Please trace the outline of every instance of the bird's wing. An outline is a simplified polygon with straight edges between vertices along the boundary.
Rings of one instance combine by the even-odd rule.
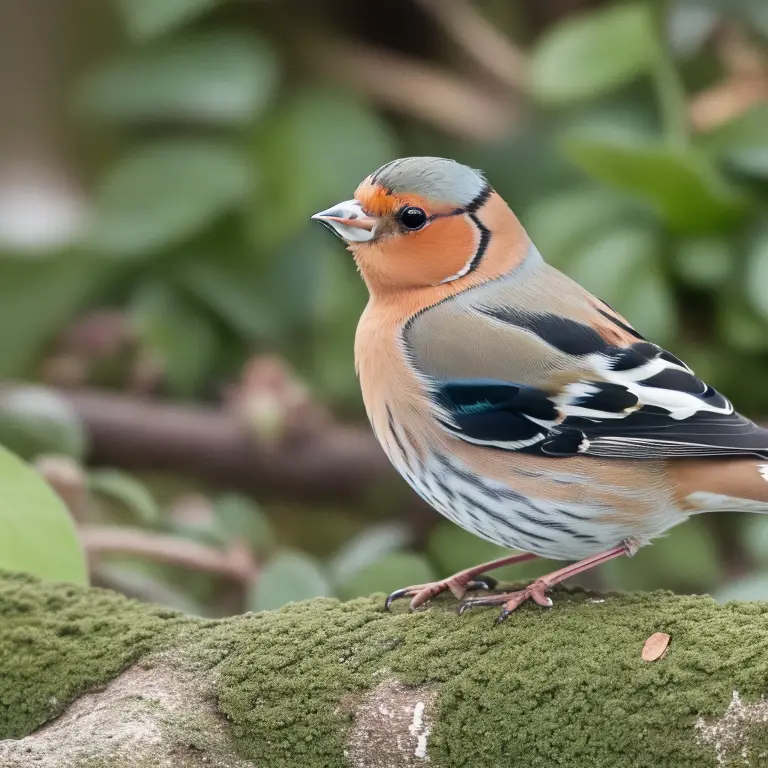
[[[436,414],[444,428],[467,442],[502,449],[552,456],[582,455],[626,459],[645,459],[748,455],[768,456],[768,432],[737,413],[726,398],[697,377],[686,364],[662,348],[645,340],[607,305],[591,296],[589,308],[580,307],[581,318],[539,311],[521,311],[486,301],[482,293],[453,306],[447,303],[423,313],[406,327],[403,338],[412,365],[429,385]],[[612,330],[599,325],[608,319]]]

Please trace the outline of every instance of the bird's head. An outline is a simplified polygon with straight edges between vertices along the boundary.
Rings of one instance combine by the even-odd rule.
[[[501,198],[492,190],[482,173],[449,159],[430,157],[410,157],[396,160],[385,165],[362,181],[356,190],[353,199],[337,204],[313,216],[347,243],[371,292],[379,293],[441,285],[464,279],[469,280],[480,267],[500,274],[513,264],[506,262],[523,258],[514,242],[527,240],[517,220]],[[507,238],[507,249],[499,249],[493,241]]]

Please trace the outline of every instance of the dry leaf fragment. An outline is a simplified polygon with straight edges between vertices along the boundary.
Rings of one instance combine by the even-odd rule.
[[[645,642],[641,655],[643,660],[647,662],[659,660],[665,654],[670,640],[670,635],[660,632],[651,635]]]

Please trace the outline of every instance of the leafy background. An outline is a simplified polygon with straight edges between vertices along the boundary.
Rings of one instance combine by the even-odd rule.
[[[454,0],[395,0],[382,6],[337,1],[201,0],[32,0],[0,3],[0,378],[0,442],[38,470],[0,453],[0,566],[66,579],[90,581],[197,614],[214,616],[269,608],[312,595],[351,597],[436,578],[497,555],[498,549],[457,529],[417,502],[381,459],[366,426],[353,370],[352,340],[366,292],[338,241],[308,222],[309,214],[349,195],[361,178],[394,156],[424,154],[451,156],[485,170],[550,261],[615,306],[645,334],[677,353],[754,419],[768,415],[768,14],[763,0],[542,0],[537,3]],[[613,562],[585,578],[594,587],[711,591],[719,598],[768,599],[768,519],[731,514],[694,519],[630,561]],[[530,578],[552,564],[533,563],[501,574],[508,578]]]

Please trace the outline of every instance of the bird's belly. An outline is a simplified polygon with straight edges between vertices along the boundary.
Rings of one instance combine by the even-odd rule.
[[[445,517],[474,534],[501,546],[533,553],[551,559],[578,560],[618,545],[623,539],[632,538],[641,546],[686,518],[659,496],[648,498],[646,514],[640,516],[627,514],[627,499],[617,492],[615,498],[602,494],[600,499],[579,498],[578,492],[575,500],[562,499],[562,494],[547,493],[549,483],[565,483],[563,472],[552,472],[552,476],[539,478],[532,493],[529,483],[526,492],[472,472],[455,460],[444,456],[432,455],[418,468],[396,467],[419,495]],[[638,499],[633,499],[635,509]]]

